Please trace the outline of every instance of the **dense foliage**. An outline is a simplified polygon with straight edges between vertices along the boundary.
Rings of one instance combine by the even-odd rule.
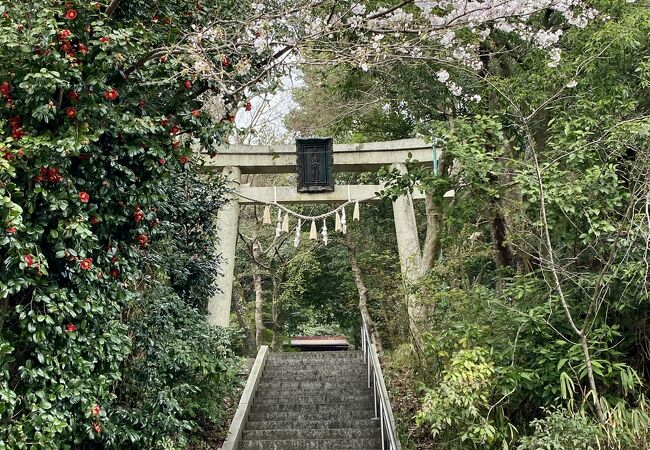
[[[648,436],[647,382],[648,378],[648,199],[649,185],[647,60],[650,19],[645,6],[607,0],[593,5],[610,19],[575,28],[565,26],[557,42],[561,59],[550,62],[544,52],[494,26],[478,46],[483,70],[473,71],[453,63],[443,51],[422,56],[422,64],[393,63],[367,72],[348,65],[327,71],[308,69],[307,86],[297,97],[302,107],[288,121],[293,127],[307,133],[330,133],[351,141],[403,138],[420,133],[444,155],[437,175],[413,162],[408,178],[385,170],[392,195],[419,183],[434,199],[431,211],[437,221],[441,257],[417,286],[411,286],[427,311],[415,351],[407,351],[409,340],[389,341],[394,350],[390,371],[395,374],[392,385],[406,448],[646,448]],[[395,319],[384,322],[385,311],[395,311],[395,305],[382,301],[387,291],[376,291],[373,316],[388,337],[393,334]],[[551,8],[531,21],[550,30],[563,21]],[[370,262],[379,249],[366,239],[362,259]],[[440,199],[450,188],[456,192],[449,202]],[[462,88],[462,93],[450,87],[451,81]]]
[[[195,139],[209,145],[227,131],[241,95],[219,95],[220,109],[202,110],[203,102],[219,90],[214,79],[198,79],[186,69],[195,61],[178,47],[188,33],[215,17],[233,18],[246,12],[246,3],[215,1],[190,6],[173,2],[66,2],[44,0],[32,2],[1,2],[0,10],[0,188],[3,203],[0,212],[0,448],[75,448],[90,446],[124,448],[176,447],[184,444],[191,424],[219,422],[239,364],[233,353],[235,336],[207,326],[205,308],[217,266],[213,220],[223,190],[220,185],[201,180],[194,172],[190,146]],[[264,57],[254,52],[250,58],[233,50],[211,55],[213,62],[244,81],[255,75],[255,69],[234,70],[241,57],[251,61]]]

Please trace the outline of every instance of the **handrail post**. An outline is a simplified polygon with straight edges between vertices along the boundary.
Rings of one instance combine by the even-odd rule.
[[[379,417],[378,413],[377,390],[377,384],[375,381],[375,386],[374,384],[373,388],[374,406],[375,418],[378,418]]]
[[[384,426],[383,413],[382,409],[382,405],[380,403],[380,422],[381,434],[382,450],[386,449],[385,448]]]

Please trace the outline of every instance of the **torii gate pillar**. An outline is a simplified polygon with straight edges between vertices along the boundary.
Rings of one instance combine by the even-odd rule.
[[[393,212],[395,228],[402,273],[406,277],[408,281],[414,281],[419,278],[420,274],[421,260],[421,253],[412,194],[406,194],[398,197],[393,203]],[[402,163],[398,163],[390,166],[397,169],[400,173],[405,174],[407,171],[406,165]]]
[[[419,307],[412,294],[409,293],[409,286],[415,283],[420,276],[421,268],[421,253],[412,194],[406,194],[398,197],[393,203],[393,212],[396,236],[402,276],[406,287],[406,295],[408,303],[408,311],[411,318],[416,320],[421,317],[421,312]],[[391,166],[404,175],[407,171],[406,164],[398,163]]]
[[[217,227],[220,232],[218,247],[222,258],[221,267],[223,272],[217,276],[217,288],[215,293],[208,302],[208,324],[229,327],[232,292],[233,288],[236,250],[238,234],[239,208],[239,200],[237,195],[233,194],[229,200],[219,211],[217,215]],[[236,192],[239,188],[241,172],[238,167],[229,166],[224,168],[222,172],[227,181],[227,187]]]

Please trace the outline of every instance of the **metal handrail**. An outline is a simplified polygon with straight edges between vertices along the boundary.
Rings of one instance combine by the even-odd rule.
[[[374,400],[375,418],[379,418],[380,422],[382,450],[401,450],[401,445],[398,439],[393,415],[389,397],[383,378],[383,374],[379,360],[375,344],[372,340],[368,324],[369,320],[363,312],[362,314],[361,343],[364,360],[368,366],[368,388],[373,388]]]

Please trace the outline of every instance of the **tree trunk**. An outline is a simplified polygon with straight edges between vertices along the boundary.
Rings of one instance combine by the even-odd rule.
[[[244,315],[244,292],[241,285],[238,281],[236,284],[237,288],[237,295],[234,295],[232,300],[239,327],[244,331],[246,337],[245,350],[246,354],[251,356],[255,355],[255,350],[256,348],[254,336],[247,324]]]
[[[271,349],[276,350],[278,345],[277,338],[278,324],[277,322],[278,316],[277,299],[279,286],[277,280],[275,272],[271,272],[271,277],[273,285],[272,298],[272,312],[271,310],[273,327],[272,330],[272,338]]]
[[[502,213],[498,204],[495,204],[491,225],[495,261],[498,268],[505,268],[513,266],[513,259],[511,247],[507,244],[507,225],[506,220]]]
[[[261,248],[259,243],[256,238],[252,244],[253,262],[253,276],[255,296],[255,343],[258,348],[262,345],[263,331],[263,320],[262,316],[263,312],[263,291],[262,284],[261,269],[258,263],[261,256]]]
[[[434,263],[438,260],[441,248],[440,238],[443,222],[443,216],[442,193],[429,189],[425,193],[426,229],[425,239],[422,250],[421,274],[424,275],[433,268]],[[444,154],[442,160],[440,160],[438,176],[442,178],[448,177],[451,164],[450,157]]]
[[[421,274],[424,275],[433,268],[434,263],[438,258],[440,250],[440,233],[442,217],[440,205],[434,198],[431,191],[425,192],[426,228],[426,233],[422,253]]]
[[[359,295],[359,301],[358,305],[360,312],[367,320],[369,329],[375,343],[378,352],[383,354],[383,347],[381,339],[372,320],[368,311],[367,304],[368,300],[367,295],[368,290],[363,280],[357,258],[356,246],[352,238],[352,233],[347,233],[345,242],[348,250],[348,258],[350,263],[351,269]]]
[[[9,311],[9,299],[10,298],[6,297],[1,301],[0,306],[0,333],[3,331],[5,318],[7,315]]]
[[[513,258],[512,251],[507,241],[507,222],[501,211],[498,201],[495,201],[493,209],[493,214],[491,222],[491,229],[494,257],[495,262],[499,272],[496,286],[497,292],[502,292],[503,288],[503,270],[513,266]]]

